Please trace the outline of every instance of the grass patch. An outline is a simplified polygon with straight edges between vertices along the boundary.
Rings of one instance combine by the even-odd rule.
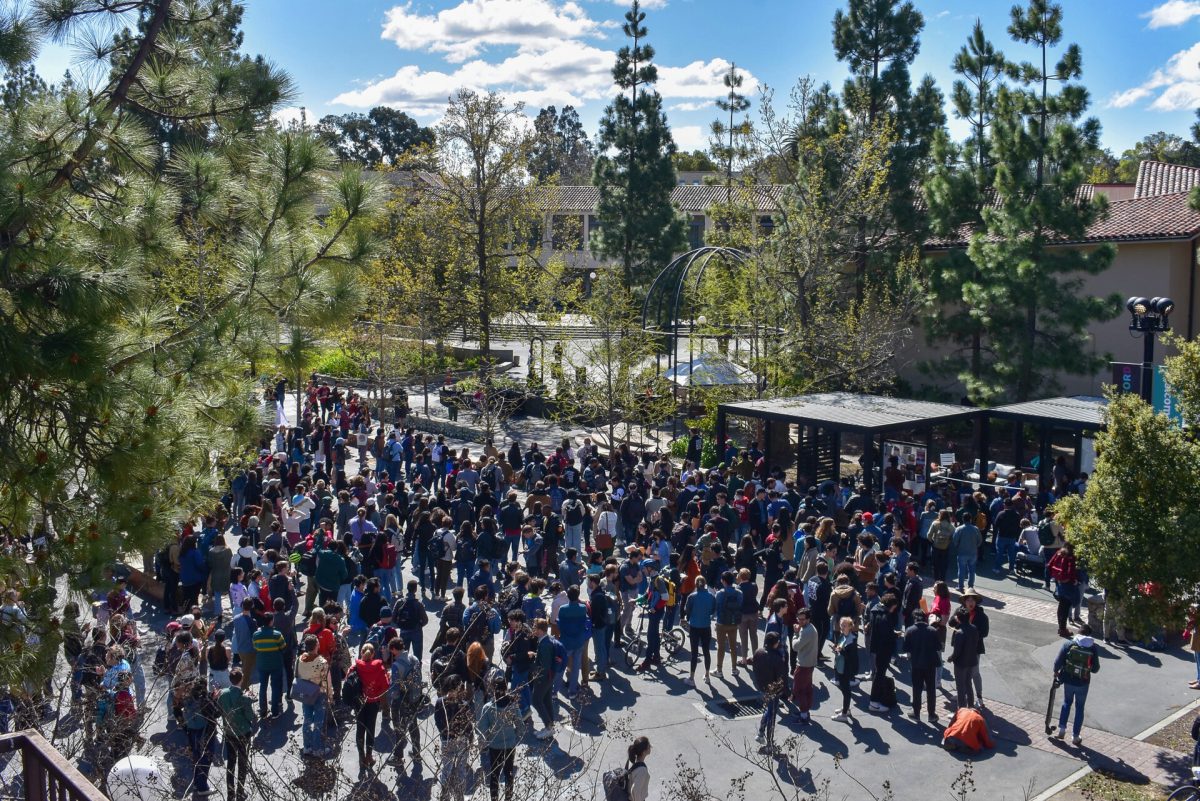
[[[1152,744],[1171,749],[1186,754],[1192,754],[1194,743],[1191,736],[1191,727],[1196,715],[1188,714],[1166,726],[1148,737],[1146,741]]]
[[[1152,783],[1134,783],[1119,777],[1099,772],[1092,772],[1074,784],[1054,796],[1053,801],[1165,801],[1169,791]]]

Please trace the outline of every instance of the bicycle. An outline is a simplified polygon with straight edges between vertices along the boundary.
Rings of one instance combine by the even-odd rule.
[[[638,624],[637,629],[624,645],[625,660],[628,668],[632,669],[640,664],[648,644],[643,637],[646,621],[646,604],[643,596],[635,602],[642,612],[638,617]],[[677,625],[660,633],[660,653],[665,654],[667,658],[674,659],[680,658],[685,640],[685,631]]]
[[[1175,789],[1168,797],[1168,801],[1200,801],[1200,766],[1193,766],[1191,769],[1192,778],[1191,782]]]

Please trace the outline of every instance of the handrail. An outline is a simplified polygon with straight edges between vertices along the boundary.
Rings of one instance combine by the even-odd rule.
[[[59,752],[54,746],[35,730],[31,729],[0,735],[0,754],[19,751],[22,759],[21,768],[24,798],[28,801],[110,801],[107,797]]]

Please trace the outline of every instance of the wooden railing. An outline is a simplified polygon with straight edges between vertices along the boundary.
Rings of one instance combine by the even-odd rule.
[[[20,754],[23,798],[27,801],[108,801],[107,797],[70,763],[63,756],[50,742],[34,730],[25,730],[16,733],[0,735],[0,754],[15,752]]]

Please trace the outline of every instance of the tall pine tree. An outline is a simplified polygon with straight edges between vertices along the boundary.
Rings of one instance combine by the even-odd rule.
[[[843,89],[844,106],[858,124],[870,130],[887,123],[894,135],[889,161],[889,215],[882,230],[870,231],[865,220],[860,222],[855,257],[859,297],[873,256],[893,265],[901,252],[919,245],[923,237],[924,218],[918,212],[916,189],[929,166],[930,149],[935,133],[944,126],[943,99],[932,78],[926,75],[914,92],[908,68],[919,51],[919,36],[924,26],[923,15],[910,3],[897,0],[849,0],[847,11],[837,11],[832,24],[835,55],[849,66],[851,74]]]
[[[969,124],[970,132],[962,147],[953,144],[943,132],[935,138],[933,152],[935,167],[925,187],[931,233],[941,237],[956,238],[965,225],[977,231],[984,229],[982,212],[994,181],[995,167],[989,151],[988,134],[994,117],[998,84],[1014,69],[987,38],[978,20],[967,42],[954,57],[953,69],[960,77],[955,80],[951,97],[955,115]],[[963,247],[931,261],[928,271],[929,309],[923,327],[930,342],[950,342],[957,346],[943,361],[926,366],[940,378],[950,374],[962,381],[972,402],[988,404],[1004,389],[984,358],[985,333],[988,323],[985,310],[974,306],[970,299],[980,295],[980,274]]]
[[[624,19],[623,32],[632,42],[619,50],[612,77],[622,93],[604,110],[598,140],[599,155],[594,166],[593,181],[600,193],[597,212],[603,229],[599,241],[601,255],[619,261],[626,286],[633,288],[646,283],[686,244],[686,224],[671,205],[671,195],[677,182],[672,157],[676,150],[663,110],[661,97],[653,87],[657,79],[653,48],[644,41],[648,33],[638,0],[634,0]]]
[[[722,118],[714,121],[711,126],[711,149],[722,170],[722,179],[726,190],[725,203],[731,203],[732,199],[735,172],[751,155],[750,139],[752,130],[749,118],[744,117],[739,120],[738,116],[748,111],[752,103],[740,91],[745,79],[736,69],[736,65],[731,63],[728,71],[722,80],[727,92],[725,96],[716,100],[717,107],[728,116],[728,123]]]
[[[1094,119],[1081,120],[1089,100],[1084,87],[1067,82],[1081,75],[1079,47],[1071,44],[1052,70],[1048,70],[1049,50],[1062,39],[1062,7],[1039,0],[1032,0],[1026,9],[1013,8],[1011,34],[1019,41],[1036,45],[1041,66],[1027,63],[1020,67],[1025,89],[999,89],[989,149],[995,160],[994,202],[983,209],[984,228],[973,236],[968,253],[982,275],[972,304],[986,310],[994,371],[1006,380],[1011,394],[1018,401],[1054,391],[1057,373],[1092,375],[1108,358],[1091,352],[1086,328],[1093,322],[1111,319],[1120,310],[1120,297],[1091,297],[1082,291],[1086,276],[1108,269],[1116,250],[1109,244],[1090,249],[1055,246],[1058,241],[1082,239],[1087,227],[1104,213],[1104,199],[1081,200],[1079,190],[1085,180],[1086,155],[1098,145],[1099,125]],[[1057,94],[1049,91],[1052,80],[1064,82]]]

